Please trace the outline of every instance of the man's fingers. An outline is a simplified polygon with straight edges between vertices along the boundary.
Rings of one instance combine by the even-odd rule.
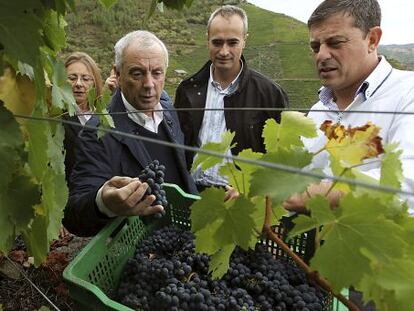
[[[136,204],[131,210],[134,216],[135,215],[149,215],[154,214],[160,212],[162,212],[164,208],[160,205],[157,205],[151,206],[156,199],[157,198],[153,195],[148,195],[141,201]]]
[[[134,181],[134,182],[130,184],[136,185],[135,188],[132,188],[132,191],[126,201],[126,204],[130,206],[134,206],[143,199],[143,198],[148,187],[148,184],[146,183],[142,183],[138,181]]]
[[[138,178],[133,178],[125,176],[115,176],[110,179],[108,184],[113,187],[120,188],[125,186],[129,184],[134,181],[139,180]]]

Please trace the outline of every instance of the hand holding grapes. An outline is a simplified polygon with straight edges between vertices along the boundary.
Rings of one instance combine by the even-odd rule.
[[[117,215],[121,216],[146,215],[150,215],[162,212],[164,208],[160,205],[152,205],[157,198],[153,195],[145,195],[149,184],[141,182],[138,178],[123,177],[115,176],[105,183],[102,188],[102,199],[105,206]]]

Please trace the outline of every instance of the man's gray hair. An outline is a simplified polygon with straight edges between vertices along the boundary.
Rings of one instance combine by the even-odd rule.
[[[211,25],[212,22],[215,17],[219,15],[223,17],[228,18],[234,15],[237,15],[242,19],[244,35],[246,35],[248,31],[248,20],[246,12],[241,8],[236,6],[230,5],[224,5],[217,9],[211,14],[207,24],[207,33],[209,33]]]
[[[317,7],[308,20],[308,27],[309,29],[314,25],[325,21],[332,16],[339,13],[353,17],[354,21],[354,26],[362,31],[366,35],[371,28],[376,26],[380,26],[381,22],[381,9],[377,0],[325,0]]]
[[[151,32],[142,30],[137,30],[139,31],[134,31],[127,34],[123,37],[116,43],[114,47],[115,53],[115,66],[118,72],[122,66],[123,58],[123,52],[129,45],[134,44],[138,45],[142,49],[147,49],[155,46],[153,45],[158,45],[162,50],[165,55],[165,63],[166,69],[168,66],[168,51],[164,43],[155,35]]]

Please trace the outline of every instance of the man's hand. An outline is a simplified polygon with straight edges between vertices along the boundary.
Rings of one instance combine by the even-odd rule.
[[[114,70],[115,69],[112,69],[110,75],[106,80],[104,86],[106,87],[113,93],[118,86],[118,79]]]
[[[138,216],[155,214],[163,211],[163,207],[160,205],[150,206],[155,201],[156,197],[153,195],[149,195],[144,198],[145,193],[148,187],[148,184],[140,182],[138,178],[123,177],[115,176],[105,183],[102,188],[102,200],[106,207],[119,216]]]
[[[295,194],[288,199],[284,203],[283,201],[283,206],[286,210],[295,212],[300,213],[310,213],[306,208],[306,201],[311,198],[317,195],[327,196],[329,202],[332,209],[334,209],[339,205],[339,200],[343,194],[340,190],[333,190],[329,191],[332,185],[332,182],[322,182],[318,184],[311,184],[304,193],[300,194]]]
[[[238,198],[240,194],[237,191],[237,190],[232,187],[228,185],[226,185],[225,188],[225,196],[224,200],[225,202],[229,200],[237,199]]]

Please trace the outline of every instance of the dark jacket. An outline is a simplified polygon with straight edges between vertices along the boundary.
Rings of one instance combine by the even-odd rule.
[[[64,141],[65,153],[66,151],[65,158],[65,167],[66,179],[68,182],[73,167],[75,163],[75,151],[77,147],[78,135],[80,131],[81,131],[83,127],[79,120],[77,116],[70,116],[68,117],[64,117],[63,119],[68,121],[75,122],[79,125],[78,126],[71,124],[63,123],[65,131]]]
[[[73,169],[69,185],[69,199],[65,211],[63,222],[64,226],[72,233],[82,236],[88,236],[96,234],[111,219],[100,213],[97,208],[95,200],[98,189],[108,180],[114,176],[122,176],[137,177],[141,170],[152,160],[146,149],[143,141],[111,133],[107,133],[101,140],[97,140],[95,130],[84,128],[79,136],[79,143],[77,151],[77,161]],[[125,113],[125,108],[118,90],[113,97],[109,110],[115,113],[122,113],[112,115],[116,130],[127,133],[133,133],[137,126]],[[160,125],[165,127],[171,142],[183,144],[183,135],[180,129],[176,112],[164,111],[164,119]],[[175,148],[177,167],[182,176],[184,192],[197,193],[195,185],[186,168],[184,150]],[[173,108],[169,99],[162,97],[160,101],[163,108],[168,109]],[[87,124],[98,123],[95,118]]]
[[[224,108],[239,107],[250,107],[283,108],[288,107],[288,100],[287,95],[282,88],[263,75],[249,68],[243,58],[243,70],[241,74],[238,88],[235,92],[224,98]],[[251,148],[256,152],[264,152],[265,148],[262,136],[262,132],[266,119],[273,118],[280,123],[280,111],[247,111],[238,111],[224,110],[227,129],[235,133],[234,141],[238,144],[232,149],[232,153],[236,155],[244,149]],[[205,64],[201,70],[192,76],[181,82],[177,89],[176,93],[174,106],[177,108],[201,108],[205,107],[208,82],[210,75],[210,70],[211,60]],[[185,137],[185,145],[198,146],[198,138],[204,115],[203,109],[196,111],[178,111],[181,128]],[[194,157],[194,153],[186,152],[187,165],[190,169]]]

